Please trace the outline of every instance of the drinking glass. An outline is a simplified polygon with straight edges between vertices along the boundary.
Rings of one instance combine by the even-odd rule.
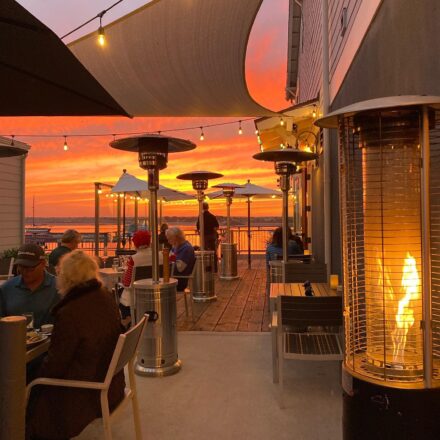
[[[27,313],[23,313],[23,315],[26,319],[26,321],[27,331],[33,331],[34,329],[34,317],[33,312],[25,312]]]

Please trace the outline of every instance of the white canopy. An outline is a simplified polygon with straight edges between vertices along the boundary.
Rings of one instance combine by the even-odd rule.
[[[236,188],[235,191],[234,197],[241,198],[247,197],[264,198],[278,198],[282,196],[282,193],[279,191],[264,187],[252,184],[248,181],[242,188]],[[211,199],[220,198],[224,197],[223,196],[223,190],[219,190],[206,195]]]
[[[269,116],[277,114],[262,107],[250,97],[245,80],[245,56],[250,31],[262,0],[154,0],[104,28],[107,44],[103,47],[97,46],[97,32],[92,33],[70,44],[69,48],[103,86],[131,116]]]
[[[149,197],[148,185],[146,181],[137,178],[124,170],[124,171],[117,183],[110,191],[114,193],[121,193],[125,192],[132,193],[138,193],[141,197],[145,198]],[[194,196],[169,188],[163,185],[159,185],[159,189],[157,195],[159,199],[165,201],[165,202],[194,199]]]

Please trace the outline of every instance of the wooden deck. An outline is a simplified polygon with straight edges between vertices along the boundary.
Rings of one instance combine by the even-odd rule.
[[[186,318],[183,296],[179,295],[177,301],[178,331],[207,331],[230,332],[236,331],[249,332],[258,332],[269,331],[269,299],[266,293],[266,269],[264,256],[252,256],[252,268],[248,270],[247,257],[238,257],[238,267],[239,279],[229,281],[219,280],[216,275],[216,290],[217,300],[207,303],[193,303],[194,321],[193,323],[190,316]]]

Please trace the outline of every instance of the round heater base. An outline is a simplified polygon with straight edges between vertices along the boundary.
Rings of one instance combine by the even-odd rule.
[[[217,300],[217,296],[215,295],[211,296],[209,296],[197,297],[193,296],[193,301],[197,303],[202,303],[215,301]]]
[[[178,372],[182,368],[182,363],[179,358],[174,364],[166,367],[150,367],[142,366],[141,364],[137,363],[135,367],[135,373],[142,376],[153,377],[163,377],[172,375]]]
[[[220,275],[219,278],[219,279],[224,280],[234,280],[239,278],[239,276],[238,275],[234,276],[224,276]]]

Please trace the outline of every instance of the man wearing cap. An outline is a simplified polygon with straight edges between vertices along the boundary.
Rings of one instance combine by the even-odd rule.
[[[0,316],[21,315],[27,313],[33,313],[34,325],[35,328],[40,328],[42,324],[52,323],[51,309],[58,302],[60,298],[56,288],[55,277],[45,270],[46,265],[46,261],[43,249],[39,246],[35,244],[28,244],[20,247],[16,261],[19,275],[9,280],[0,287]]]
[[[61,257],[66,254],[78,248],[78,246],[81,240],[81,236],[78,231],[71,229],[67,229],[64,233],[61,238],[61,245],[54,249],[51,253],[49,257],[49,265],[55,268],[58,264]]]

